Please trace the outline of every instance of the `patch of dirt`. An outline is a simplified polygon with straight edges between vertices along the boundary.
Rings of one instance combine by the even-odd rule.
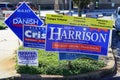
[[[6,58],[0,62],[0,78],[3,74],[3,77],[6,73],[6,76],[12,75],[16,73],[15,67],[16,63],[15,58],[15,54],[11,56]]]

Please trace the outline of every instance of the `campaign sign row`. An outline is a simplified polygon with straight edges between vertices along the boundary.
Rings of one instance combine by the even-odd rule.
[[[43,27],[41,26],[44,24],[42,20],[34,13],[28,5],[25,2],[19,6],[5,21],[5,23],[18,37],[23,43],[24,47],[35,48],[41,49],[45,49],[47,51],[51,51],[63,53],[78,53],[94,55],[102,55],[107,56],[109,44],[110,37],[111,37],[110,33],[111,33],[110,29],[112,29],[112,26],[113,22],[108,20],[104,20],[88,18],[76,17],[71,16],[59,15],[47,14],[46,17],[46,21],[47,25]],[[25,53],[27,54],[30,53],[32,56],[32,53],[36,54],[37,53],[22,51],[24,52],[18,52],[21,60],[26,59],[30,60],[29,59],[29,58],[23,56],[20,56]],[[27,56],[29,57],[29,55]]]
[[[43,23],[44,24],[42,20],[37,16],[36,15],[26,3],[25,2],[19,6],[15,11],[15,12],[8,17],[9,18],[5,20],[5,22],[10,29],[19,37],[19,39],[23,41],[25,47],[29,47],[34,48],[44,49],[47,51],[69,52],[72,52],[79,53],[77,52],[84,53],[98,55],[105,55],[106,57],[108,50],[108,45],[110,37],[110,30],[112,26],[112,21],[89,18],[75,17],[71,16],[59,15],[47,14],[46,17],[46,23],[47,23],[46,27],[42,27]]]
[[[41,49],[45,49],[47,51],[63,52],[67,52],[84,53],[98,55],[104,55],[106,56],[108,52],[109,41],[110,37],[110,30],[106,29],[90,28],[92,27],[76,26],[67,25],[55,24],[47,24],[47,26],[45,27],[34,27],[29,25],[25,25],[23,31],[23,41],[24,47],[37,48]]]
[[[18,50],[17,53],[17,60],[19,61],[17,61],[19,65],[30,66],[38,66],[38,51],[36,50]],[[84,54],[76,53],[59,53],[59,60],[73,60],[77,58],[89,58],[94,60],[98,60],[99,58],[99,56],[95,55]]]

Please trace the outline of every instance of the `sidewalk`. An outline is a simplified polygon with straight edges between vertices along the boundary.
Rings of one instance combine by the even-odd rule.
[[[10,77],[15,74],[16,70],[15,72],[15,54],[14,54],[16,50],[19,46],[19,40],[15,34],[8,28],[4,30],[0,30],[0,79],[3,78]]]

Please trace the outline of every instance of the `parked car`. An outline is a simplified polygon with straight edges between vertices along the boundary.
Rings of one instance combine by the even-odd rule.
[[[25,2],[28,6],[29,4],[29,7],[33,10],[37,10],[37,9],[36,5],[31,2]],[[16,5],[16,9],[17,8],[24,2],[20,2]]]
[[[120,31],[120,7],[118,7],[114,12],[112,15],[112,20],[114,21],[113,26],[113,28],[114,26],[117,31]]]
[[[91,18],[99,18],[103,17],[103,14],[101,13],[94,13],[90,12],[92,13],[86,13],[86,17]]]
[[[15,4],[14,3],[6,2],[0,2],[0,6],[1,10],[14,10],[15,8]]]

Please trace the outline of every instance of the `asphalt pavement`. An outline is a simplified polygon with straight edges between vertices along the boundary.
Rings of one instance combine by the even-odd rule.
[[[104,77],[104,78],[100,80],[120,80],[120,36],[118,32],[117,33],[116,29],[113,29],[112,34],[112,38],[111,47],[113,51],[114,55],[115,54],[117,65],[117,72],[107,76],[108,77]]]

